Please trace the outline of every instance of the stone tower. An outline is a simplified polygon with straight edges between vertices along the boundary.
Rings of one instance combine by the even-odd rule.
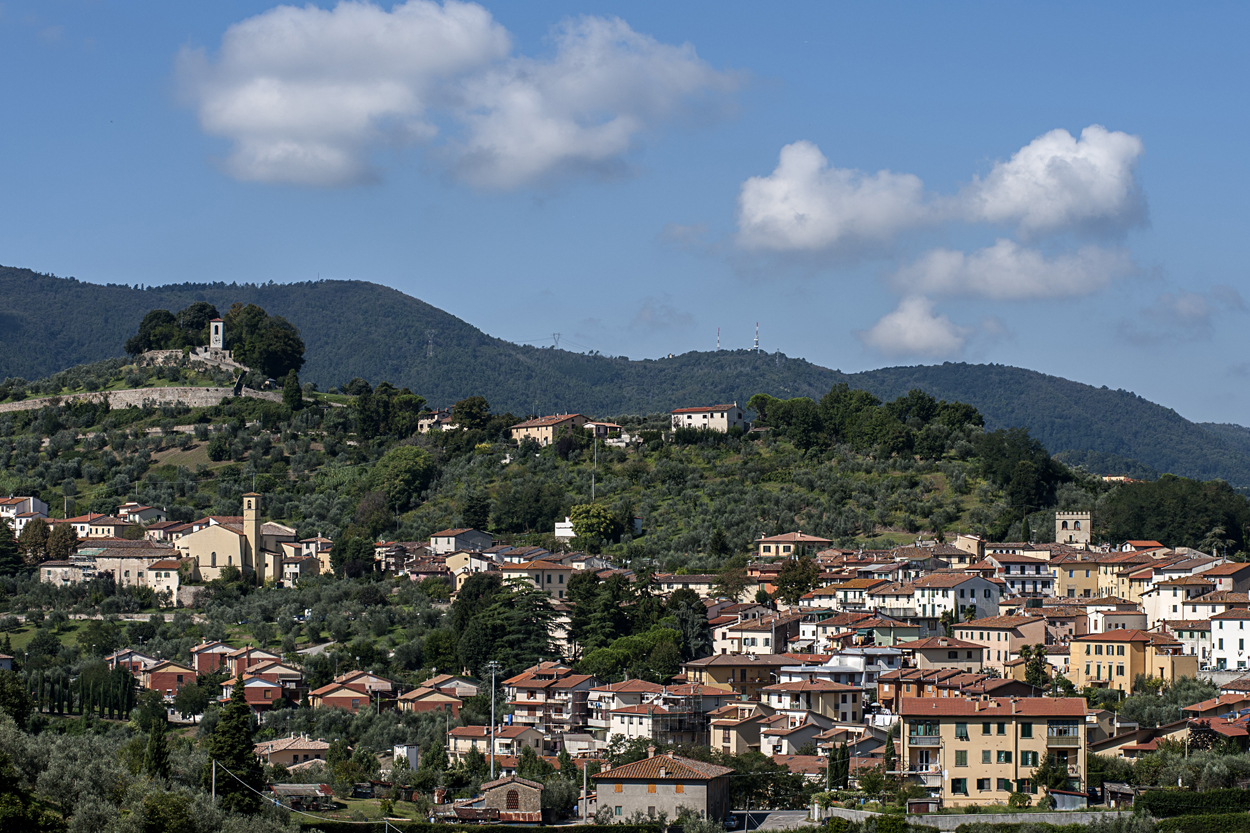
[[[261,495],[254,492],[243,494],[243,527],[247,545],[246,563],[250,565],[256,576],[256,584],[261,585],[270,577],[265,575],[265,565],[262,546],[261,524],[259,512],[259,502]]]
[[[224,321],[218,317],[210,321],[210,342],[209,347],[213,349],[220,350],[224,349]]]
[[[1068,544],[1087,549],[1091,539],[1091,512],[1056,512],[1055,527],[1055,542],[1063,544]]]

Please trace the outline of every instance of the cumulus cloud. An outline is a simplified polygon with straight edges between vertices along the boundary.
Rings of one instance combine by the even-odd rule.
[[[692,45],[672,46],[636,32],[622,20],[585,17],[559,25],[554,35],[555,55],[543,60],[519,57],[464,84],[466,137],[457,149],[462,176],[479,187],[510,188],[545,177],[555,171],[584,171],[611,175],[623,168],[623,158],[646,129],[680,113],[698,99],[732,90],[737,83],[736,77],[718,72],[699,59]]]
[[[984,179],[977,178],[958,198],[958,208],[969,220],[1017,225],[1021,233],[1030,236],[1072,229],[1091,232],[1120,230],[1144,221],[1147,208],[1136,177],[1136,163],[1145,147],[1138,137],[1093,124],[1082,131],[1079,141],[1066,130],[1056,129],[1036,138],[1005,162],[998,162]]]
[[[810,252],[884,243],[903,230],[923,222],[928,215],[922,180],[912,175],[880,171],[875,174],[832,167],[816,145],[806,140],[783,146],[777,168],[769,176],[752,177],[742,185],[738,202],[738,241],[745,249]]]
[[[999,239],[994,245],[969,253],[937,248],[894,274],[892,282],[901,292],[982,297],[997,300],[1015,300],[1080,296],[1090,294],[1132,271],[1132,262],[1126,251],[1089,246],[1047,259],[1040,251],[1022,246],[1011,240]]]
[[[542,60],[512,55],[512,37],[482,6],[455,0],[410,0],[387,11],[369,2],[341,2],[332,9],[281,6],[228,27],[215,58],[200,50],[183,50],[177,66],[183,96],[195,107],[204,130],[234,143],[224,169],[237,179],[321,186],[352,185],[376,176],[369,159],[377,149],[445,139],[441,145],[456,171],[478,186],[512,188],[561,172],[615,168],[641,135],[697,97],[733,89],[735,77],[712,70],[690,47],[661,44],[615,19],[581,18],[555,30],[553,57]]]
[[[751,177],[742,184],[738,199],[738,244],[746,250],[797,253],[856,254],[868,246],[884,246],[904,232],[939,223],[982,223],[1014,225],[1025,238],[1070,231],[1086,234],[1117,232],[1146,219],[1146,204],[1136,178],[1136,162],[1144,150],[1140,138],[1094,125],[1083,130],[1079,140],[1060,128],[1038,137],[1005,161],[997,163],[984,179],[975,178],[956,195],[927,194],[921,180],[912,174],[881,171],[874,174],[832,166],[814,142],[798,141],[783,147],[777,167],[770,175]]]
[[[945,314],[934,314],[932,300],[915,295],[902,298],[897,308],[884,316],[869,330],[856,333],[864,344],[888,356],[921,356],[931,358],[950,358],[959,355],[972,332],[971,328],[954,324]]]

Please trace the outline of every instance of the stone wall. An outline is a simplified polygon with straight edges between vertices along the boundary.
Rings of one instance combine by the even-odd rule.
[[[39,409],[47,405],[57,405],[83,399],[98,402],[106,397],[111,409],[121,409],[132,407],[141,407],[146,404],[155,406],[178,403],[193,407],[205,407],[219,404],[223,398],[229,398],[234,394],[231,387],[159,387],[128,390],[72,394],[60,397],[46,397],[0,404],[0,413]],[[277,402],[283,401],[281,391],[256,391],[244,388],[242,395]]]
[[[1048,823],[1057,825],[1074,824],[1088,824],[1096,819],[1122,815],[1120,811],[1072,811],[1066,812],[1005,813],[947,814],[915,814],[906,816],[908,823],[933,827],[946,831],[954,831],[960,824],[969,823],[1001,824],[1006,823]],[[818,814],[823,813],[823,817],[837,816],[861,822],[870,817],[878,817],[879,814],[842,808],[816,808]]]

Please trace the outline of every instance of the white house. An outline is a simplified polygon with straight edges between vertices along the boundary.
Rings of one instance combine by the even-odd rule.
[[[1197,576],[1184,576],[1156,582],[1148,589],[1142,592],[1140,598],[1141,607],[1146,616],[1149,629],[1153,628],[1165,620],[1177,620],[1195,617],[1187,613],[1187,604],[1209,594],[1213,589],[1213,583]]]
[[[692,407],[676,409],[671,412],[673,429],[688,428],[706,429],[726,433],[735,426],[746,431],[745,412],[735,403],[703,407]]]
[[[1246,670],[1250,661],[1250,654],[1247,650],[1246,642],[1250,634],[1247,624],[1250,620],[1250,610],[1236,609],[1223,612],[1211,617],[1211,664],[1215,670]]]
[[[436,555],[444,555],[460,550],[482,550],[493,546],[493,539],[490,534],[469,528],[444,529],[432,534],[430,540],[430,547]]]
[[[999,594],[998,586],[989,580],[979,576],[960,573],[934,573],[913,581],[913,602],[920,617],[940,617],[947,612],[953,613],[957,621],[964,621],[967,608],[972,608],[976,613],[975,618],[987,618],[998,614]]]

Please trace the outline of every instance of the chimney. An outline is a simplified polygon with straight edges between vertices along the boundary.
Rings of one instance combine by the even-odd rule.
[[[647,747],[648,758],[652,758],[655,757],[656,751],[656,747],[653,745]]]

